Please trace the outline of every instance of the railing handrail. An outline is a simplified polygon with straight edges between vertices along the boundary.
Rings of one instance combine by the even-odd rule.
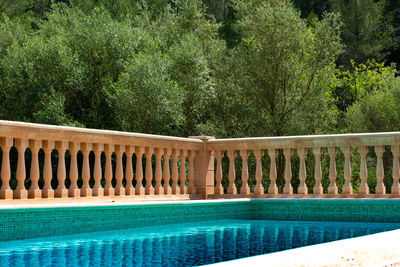
[[[295,136],[269,137],[240,138],[220,139],[207,140],[207,150],[222,150],[261,149],[275,148],[277,149],[303,147],[305,148],[322,147],[342,147],[347,146],[351,147],[358,146],[393,145],[400,143],[400,132],[383,132],[379,133],[363,133],[341,134],[317,135]]]
[[[152,147],[164,147],[180,149],[188,149],[197,150],[201,149],[203,141],[198,139],[157,135],[126,132],[75,127],[49,125],[43,124],[20,122],[0,120],[0,131],[2,137],[47,140],[52,140],[57,141],[61,140],[66,141],[75,141],[82,142],[99,143],[125,145],[136,145]]]

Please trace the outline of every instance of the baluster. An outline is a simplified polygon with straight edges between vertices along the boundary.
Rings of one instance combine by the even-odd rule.
[[[216,184],[214,189],[214,193],[217,195],[221,195],[224,194],[224,190],[222,184],[221,185],[222,177],[222,163],[223,151],[217,150],[215,151],[216,165]]]
[[[263,195],[264,193],[264,188],[262,184],[262,166],[261,162],[262,156],[262,151],[258,149],[257,148],[254,152],[256,159],[256,175],[255,173],[256,184],[254,190],[255,195]]]
[[[376,194],[378,194],[382,195],[386,194],[386,190],[385,186],[383,182],[384,174],[383,161],[382,156],[383,158],[384,147],[382,146],[375,146],[375,151],[377,158],[376,173],[377,181],[376,190]]]
[[[391,149],[393,156],[393,167],[392,172],[393,182],[391,190],[391,194],[398,195],[400,194],[400,187],[399,180],[400,176],[399,157],[399,145],[393,145],[392,144]]]
[[[275,148],[272,148],[268,149],[268,154],[270,158],[270,184],[268,190],[268,194],[270,194],[274,195],[278,194],[278,188],[276,182],[277,177],[276,164],[276,150]]]
[[[330,164],[329,175],[330,183],[328,189],[328,194],[338,194],[338,189],[336,183],[336,179],[337,175],[336,170],[336,158],[337,148],[335,147],[328,147],[328,152],[330,160]]]
[[[104,145],[105,159],[106,159],[105,166],[105,180],[104,195],[107,196],[113,196],[115,195],[115,191],[112,184],[113,175],[112,164],[112,154],[114,151],[114,145],[110,144],[106,144]]]
[[[78,175],[77,154],[80,148],[80,143],[76,142],[70,142],[69,145],[69,150],[71,155],[70,172],[70,176],[71,184],[68,190],[68,193],[69,197],[80,197],[80,190],[77,185]]]
[[[30,173],[31,185],[30,189],[28,191],[28,197],[34,199],[40,199],[42,194],[38,184],[39,179],[40,175],[39,168],[38,154],[42,144],[43,143],[39,140],[31,140],[29,141],[29,145],[31,152],[32,155],[31,160],[31,166]]]
[[[58,185],[55,191],[55,196],[61,198],[69,197],[68,196],[68,191],[66,187],[65,186],[66,173],[65,164],[65,153],[69,144],[65,141],[57,141],[56,143],[56,147],[58,151],[58,162],[57,173]]]
[[[145,181],[146,179],[145,194],[148,195],[154,195],[154,189],[152,183],[153,176],[152,165],[152,154],[154,153],[154,149],[152,148],[146,148],[145,154],[146,156],[146,166]]]
[[[27,199],[28,195],[27,191],[25,188],[25,180],[26,176],[25,163],[25,151],[28,145],[28,141],[25,139],[16,139],[15,141],[15,145],[17,149],[18,153],[17,170],[16,174],[17,186],[14,192],[13,197],[17,199]]]
[[[162,168],[161,159],[164,152],[165,151],[161,148],[157,148],[155,151],[156,162],[155,175],[155,182],[156,182],[155,186],[154,191],[156,195],[159,195],[164,193],[164,190],[162,186]]]
[[[188,155],[189,162],[188,179],[188,184],[189,182],[188,189],[188,193],[190,194],[194,194],[196,193],[196,189],[194,185],[194,159],[196,155],[196,151],[190,151]]]
[[[171,149],[167,148],[168,149],[164,149],[164,154],[163,159],[164,157],[163,168],[163,178],[164,184],[163,186],[165,195],[171,195],[172,193],[172,189],[169,183],[170,183],[170,163],[169,165],[170,158],[172,151]]]
[[[181,164],[180,167],[180,194],[187,194],[186,181],[186,164],[187,150],[181,150],[180,153]]]
[[[145,151],[144,147],[137,147],[135,148],[136,158],[136,171],[135,175],[136,183],[135,189],[136,195],[144,195],[145,191],[142,183],[143,179],[143,175],[142,158]]]
[[[322,153],[322,149],[318,147],[319,148],[313,148],[313,152],[315,160],[315,167],[314,172],[315,184],[313,188],[313,194],[318,195],[322,195],[323,193],[323,188],[321,183],[322,177],[321,158]]]
[[[179,194],[180,192],[179,188],[178,187],[177,180],[178,182],[178,170],[177,159],[179,154],[179,150],[174,149],[172,153],[172,157],[173,161],[172,162],[172,194]]]
[[[93,196],[104,196],[104,189],[102,188],[101,181],[102,176],[101,161],[101,154],[104,149],[104,145],[102,144],[93,144],[93,149],[95,156],[94,170],[93,175],[95,183],[93,187],[92,192]]]
[[[247,150],[240,150],[240,155],[242,159],[242,172],[241,176],[242,180],[242,185],[240,191],[241,195],[245,196],[250,194],[250,188],[248,184],[249,173],[248,172],[248,164],[247,159],[248,161],[249,151]],[[223,190],[222,186],[221,184],[222,192],[223,192]],[[221,172],[221,178],[222,176],[222,170]],[[221,183],[221,179],[219,182]]]
[[[369,188],[367,182],[368,173],[367,166],[366,158],[368,150],[368,148],[364,146],[358,148],[358,151],[360,155],[360,181],[361,179],[359,190],[359,194],[364,195],[370,194],[369,193]]]
[[[126,184],[125,191],[126,195],[134,195],[135,193],[135,189],[134,189],[132,181],[133,181],[133,175],[132,156],[133,154],[135,149],[134,146],[126,146],[125,149],[126,161],[126,165],[125,174]]]
[[[116,170],[115,174],[116,182],[115,191],[115,195],[120,196],[126,195],[125,194],[125,188],[124,188],[122,183],[123,179],[123,164],[122,160],[123,154],[125,150],[125,147],[121,145],[117,145],[115,146],[116,160]]]
[[[344,168],[344,178],[345,180],[343,188],[343,194],[346,194],[351,195],[353,192],[351,181],[352,174],[351,173],[351,157],[352,151],[351,147],[343,147],[343,151],[345,159]]]
[[[235,156],[235,151],[231,150],[230,149],[227,153],[229,160],[229,174],[228,179],[229,177],[229,183],[227,191],[227,194],[237,194],[237,189],[235,183],[235,177],[236,179],[235,170],[235,162],[234,164]]]
[[[286,148],[282,150],[285,158],[285,171],[284,175],[285,181],[285,185],[283,189],[283,194],[293,194],[293,188],[291,184],[292,173],[291,166],[291,161],[292,149],[290,148]]]
[[[10,187],[9,183],[11,175],[10,166],[9,153],[10,149],[13,145],[13,139],[4,137],[0,139],[0,142],[2,150],[2,156],[1,175],[2,185],[0,191],[0,199],[12,199],[13,197],[13,192]]]
[[[83,182],[81,190],[81,197],[88,197],[92,196],[92,190],[89,184],[90,176],[90,175],[89,155],[92,148],[92,144],[88,143],[81,143],[81,148],[83,156],[82,173],[82,180]]]
[[[54,190],[53,190],[51,185],[52,175],[52,171],[51,154],[54,147],[54,141],[49,141],[45,140],[44,142],[43,140],[43,149],[45,154],[43,175],[44,185],[44,186],[42,190],[42,197],[45,198],[54,198]]]
[[[297,154],[298,152],[300,162],[299,163],[299,178],[300,182],[298,190],[298,194],[302,194],[307,195],[308,193],[308,189],[306,183],[306,167],[305,162],[306,150],[304,147],[300,147],[298,148],[297,149]]]

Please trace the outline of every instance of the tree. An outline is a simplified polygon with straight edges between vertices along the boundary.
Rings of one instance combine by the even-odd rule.
[[[120,76],[118,82],[112,85],[110,98],[113,100],[116,117],[122,130],[128,131],[158,134],[180,135],[180,128],[184,119],[182,109],[180,108],[183,102],[183,92],[171,78],[168,74],[168,69],[172,63],[167,58],[160,53],[151,54],[145,53],[140,53],[130,61],[126,63],[126,69]]]
[[[223,92],[219,94],[228,98],[220,101],[219,114],[236,114],[232,117],[226,116],[220,120],[231,118],[231,126],[227,126],[226,136],[237,135],[241,136],[245,133],[252,136],[279,136],[291,134],[314,133],[327,128],[327,117],[331,116],[331,100],[329,96],[329,85],[334,73],[335,61],[341,49],[338,17],[334,14],[326,15],[322,21],[316,24],[315,28],[308,28],[295,9],[289,1],[267,0],[269,1],[252,1],[248,2],[236,1],[236,9],[238,20],[236,26],[242,37],[241,43],[230,52],[230,57],[224,70],[220,74],[220,82],[219,86]],[[224,121],[221,125],[228,125]],[[229,98],[229,94],[234,97]]]
[[[384,23],[390,27],[392,35],[391,34],[392,40],[391,44],[386,47],[384,51],[385,51],[385,58],[387,63],[392,62],[396,63],[398,70],[400,66],[400,1],[396,0],[387,0],[386,2],[384,14]]]
[[[349,59],[353,59],[358,64],[365,62],[369,59],[374,59],[381,61],[384,57],[383,52],[384,48],[391,43],[391,31],[385,24],[383,20],[385,0],[351,0],[347,1],[339,0],[330,0],[330,4],[333,11],[340,12],[343,23],[342,32],[343,43],[345,44],[345,52],[340,56],[339,64],[348,66]]]
[[[346,82],[351,89],[357,91],[357,98],[353,105],[348,110],[346,116],[349,131],[354,132],[371,132],[394,131],[400,130],[400,109],[397,102],[400,101],[400,78],[396,76],[396,71],[394,66],[384,68],[383,64],[373,63],[366,65],[361,65],[355,68],[354,74],[348,74],[348,78],[346,78]]]

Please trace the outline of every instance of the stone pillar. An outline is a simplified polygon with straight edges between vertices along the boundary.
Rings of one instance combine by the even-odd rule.
[[[195,178],[194,182],[196,189],[196,193],[200,194],[203,199],[207,199],[209,195],[214,194],[214,151],[208,151],[207,144],[208,140],[215,139],[215,137],[205,136],[192,136],[191,138],[199,139],[203,141],[203,145],[201,150],[197,151],[194,160],[194,173]]]

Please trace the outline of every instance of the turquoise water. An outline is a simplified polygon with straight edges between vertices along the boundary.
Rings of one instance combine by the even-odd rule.
[[[400,223],[373,223],[282,221],[252,220],[219,220],[213,221],[158,226],[154,227],[140,228],[55,237],[32,239],[17,241],[0,242],[0,266],[128,266],[189,266],[207,264],[274,252],[309,245],[381,232],[400,228]]]

